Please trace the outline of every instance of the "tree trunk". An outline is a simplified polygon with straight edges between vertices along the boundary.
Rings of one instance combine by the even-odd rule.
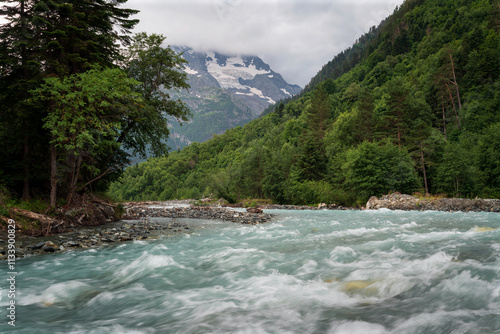
[[[443,123],[443,127],[445,140],[447,140],[446,125],[445,106],[444,108],[444,98],[442,94],[442,111]]]
[[[24,139],[23,156],[23,188],[22,199],[26,201],[30,198],[30,172],[28,160],[29,154],[29,146],[28,123],[28,119],[24,118],[23,123],[24,128],[26,132]],[[27,38],[27,34],[25,6],[25,1],[20,1],[20,9],[21,23],[22,35],[23,39]],[[28,79],[26,45],[24,42],[21,47],[21,59],[24,79]]]
[[[22,199],[25,201],[29,199],[30,197],[30,170],[28,162],[29,150],[29,137],[26,133],[24,140],[23,155],[23,188]],[[25,120],[25,130],[27,127],[27,120]]]
[[[462,108],[460,96],[458,82],[457,82],[454,68],[454,64],[451,52],[451,50],[449,50],[450,59],[452,68],[453,79],[453,83],[456,87],[459,110],[463,109]]]
[[[455,115],[457,122],[457,126],[459,130],[460,128],[459,116],[457,110],[455,106],[454,97],[453,99],[452,93],[447,83],[445,83],[445,85],[449,93],[451,102],[452,102],[453,109],[455,113]]]
[[[56,148],[53,143],[52,145],[51,143],[50,151],[51,151],[50,184],[50,207],[53,208],[56,206],[57,194],[57,153]]]
[[[425,194],[426,195],[428,195],[429,194],[428,187],[426,172],[425,165],[424,154],[422,145],[420,145],[421,151],[420,150],[421,156],[421,161],[423,173],[424,180]]]
[[[82,162],[82,155],[80,154],[76,160],[73,170],[73,173],[72,178],[70,182],[70,185],[67,199],[67,203],[70,204],[74,194],[76,191],[76,187],[78,180]]]

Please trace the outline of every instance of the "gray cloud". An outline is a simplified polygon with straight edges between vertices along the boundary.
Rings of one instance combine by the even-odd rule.
[[[136,16],[141,21],[135,30],[164,34],[167,38],[167,43],[173,45],[178,44],[187,45],[199,50],[211,49],[232,54],[246,54],[259,56],[288,81],[303,86],[330,60],[338,53],[348,47],[372,26],[376,25],[393,12],[394,8],[401,4],[403,0],[273,0],[129,0],[124,6],[142,11]]]

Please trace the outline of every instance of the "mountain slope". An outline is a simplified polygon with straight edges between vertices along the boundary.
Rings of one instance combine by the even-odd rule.
[[[184,70],[188,76],[188,82],[191,87],[188,92],[171,92],[172,97],[184,101],[190,108],[193,113],[193,120],[181,126],[175,121],[171,122],[171,138],[169,145],[173,148],[181,148],[193,142],[202,142],[212,137],[213,134],[221,134],[226,130],[233,127],[243,125],[256,118],[270,105],[299,93],[302,89],[298,86],[288,84],[279,73],[275,72],[257,56],[229,56],[214,52],[196,52],[188,47],[175,46],[171,48],[177,52],[182,52],[184,57],[188,62]]]
[[[194,144],[167,157],[154,159],[126,170],[122,184],[114,184],[110,194],[122,199],[153,199],[186,198],[212,194],[232,201],[252,197],[270,198],[277,202],[294,204],[317,203],[363,204],[372,195],[382,195],[393,191],[431,193],[441,193],[449,196],[482,197],[500,198],[500,62],[500,7],[498,1],[470,0],[408,0],[379,26],[371,30],[365,41],[336,57],[320,71],[303,93],[287,103],[273,108],[264,116],[245,125],[228,131],[202,144]]]

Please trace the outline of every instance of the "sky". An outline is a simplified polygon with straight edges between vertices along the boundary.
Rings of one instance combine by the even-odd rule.
[[[140,10],[134,17],[140,20],[134,31],[163,34],[167,39],[168,45],[184,45],[192,47],[197,51],[216,51],[230,55],[256,55],[263,59],[275,71],[281,74],[288,83],[297,84],[303,88],[318,71],[338,53],[349,47],[372,26],[376,26],[393,12],[405,0],[129,0],[122,7]]]
[[[198,51],[206,51],[211,50],[230,55],[256,55],[263,59],[275,71],[281,74],[287,82],[304,87],[319,70],[338,53],[351,46],[357,38],[368,31],[370,27],[376,26],[396,9],[404,0],[129,0],[123,7],[141,10],[139,14],[133,17],[141,20],[134,31],[163,34],[167,39],[166,43],[170,45],[187,45]]]

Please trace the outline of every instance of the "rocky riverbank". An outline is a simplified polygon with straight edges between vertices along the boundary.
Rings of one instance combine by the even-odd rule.
[[[197,206],[187,207],[169,207],[168,205],[141,203],[124,203],[125,215],[124,219],[141,219],[150,217],[173,218],[180,218],[203,219],[228,221],[236,223],[247,224],[256,224],[263,223],[271,219],[272,215],[268,214],[247,212],[237,211],[231,209],[219,207],[201,207]]]
[[[108,224],[98,227],[88,227],[54,235],[38,237],[21,235],[16,238],[16,257],[20,258],[30,255],[58,252],[70,250],[96,248],[121,242],[156,238],[162,235],[174,235],[191,229],[187,223],[172,221],[154,222],[146,220],[142,221],[122,221]],[[0,241],[0,259],[6,259],[7,241],[2,238]]]
[[[356,210],[357,208],[341,206],[342,205],[332,204],[328,204],[322,203],[316,206],[310,206],[288,205],[281,205],[275,204],[259,206],[259,208],[263,209],[274,210]]]
[[[199,228],[205,228],[207,224],[198,222],[209,221],[219,221],[254,225],[269,221],[273,216],[259,212],[253,213],[218,207],[191,207],[188,201],[170,201],[168,202],[153,202],[123,203],[125,215],[122,220],[99,226],[83,227],[74,228],[68,232],[39,237],[20,235],[16,236],[16,257],[20,258],[31,255],[59,252],[70,250],[96,248],[123,242],[158,238],[192,232]],[[8,244],[6,238],[0,237],[0,259],[6,259]]]
[[[500,200],[496,199],[474,199],[452,198],[419,198],[414,196],[396,193],[388,195],[384,195],[380,199],[374,196],[369,199],[366,205],[365,209],[378,209],[385,208],[395,210],[403,210],[407,211],[412,210],[425,211],[425,210],[448,211],[475,212],[500,212]]]

